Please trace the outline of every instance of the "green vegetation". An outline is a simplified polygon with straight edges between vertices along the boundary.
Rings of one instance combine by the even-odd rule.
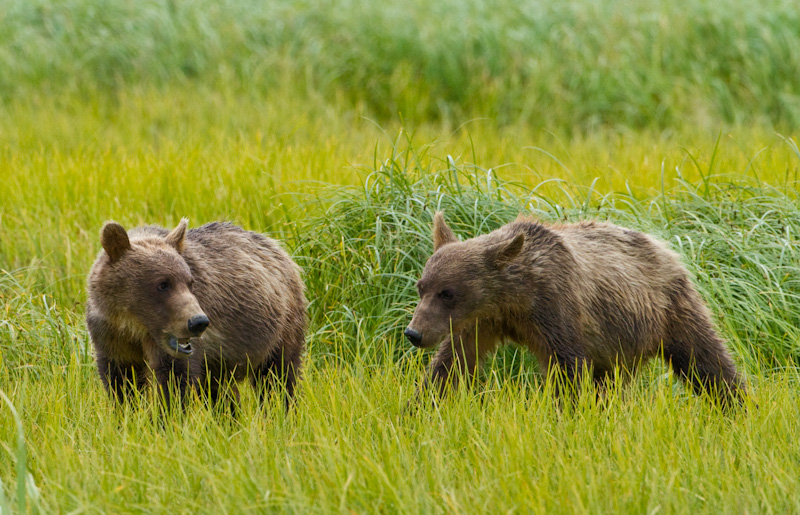
[[[55,3],[0,0],[0,508],[4,512],[232,512],[245,511],[334,512],[800,512],[800,239],[798,126],[800,15],[792,2],[690,2],[675,6],[650,2],[567,2],[350,3],[73,0]],[[656,234],[682,255],[752,389],[745,407],[726,413],[687,393],[660,362],[599,401],[586,390],[576,404],[559,407],[530,355],[514,346],[499,350],[475,381],[437,407],[406,410],[429,356],[411,349],[401,335],[415,304],[414,284],[430,251],[430,219],[441,208],[462,238],[491,230],[524,211],[547,221],[603,219]],[[84,323],[85,277],[98,249],[102,221],[172,226],[184,215],[195,225],[223,218],[281,239],[305,271],[311,321],[307,367],[297,406],[288,416],[277,399],[262,410],[244,387],[241,414],[235,419],[197,403],[183,413],[159,417],[149,396],[116,411],[99,384]]]
[[[176,506],[191,512],[235,509],[439,511],[534,509],[542,511],[788,511],[797,509],[798,431],[798,269],[796,175],[800,159],[791,145],[777,137],[755,158],[738,157],[730,135],[689,157],[661,183],[661,165],[646,147],[608,146],[619,162],[651,159],[651,168],[640,168],[640,186],[616,191],[576,176],[573,183],[550,177],[570,174],[559,164],[590,151],[597,142],[572,143],[560,155],[530,152],[527,166],[512,164],[498,170],[477,166],[464,135],[418,147],[402,133],[394,140],[377,137],[378,147],[357,149],[367,136],[337,139],[319,128],[320,137],[266,145],[237,131],[213,133],[211,124],[200,125],[201,134],[154,142],[145,125],[109,124],[104,133],[111,144],[96,137],[59,139],[55,122],[36,138],[20,129],[2,155],[9,172],[2,208],[0,303],[0,385],[20,414],[25,445],[17,446],[18,429],[6,406],[0,423],[1,469],[6,503],[23,502],[41,510],[156,511]],[[427,358],[405,345],[401,332],[414,306],[413,284],[430,250],[430,215],[442,207],[463,237],[487,231],[524,210],[547,220],[604,218],[661,235],[684,256],[752,386],[753,400],[744,410],[724,415],[703,399],[688,396],[661,364],[653,364],[632,387],[612,392],[600,407],[588,392],[575,408],[558,409],[529,355],[510,346],[497,354],[477,382],[440,407],[404,412]],[[117,218],[130,225],[155,221],[169,225],[186,213],[194,223],[224,217],[282,237],[306,271],[312,321],[307,372],[297,409],[287,418],[277,401],[261,413],[248,390],[237,421],[200,406],[160,423],[146,398],[137,409],[113,410],[97,379],[82,318],[85,274],[98,248],[97,231],[104,218]],[[333,187],[306,181],[316,172],[300,165],[305,158],[324,164]],[[348,171],[343,163],[348,151],[372,158],[371,166]],[[298,164],[298,182],[282,181],[280,170]],[[487,131],[479,134],[488,148],[501,141]],[[466,157],[449,157],[441,148],[464,148]],[[592,174],[585,157],[569,165]],[[643,134],[642,140],[669,148],[670,144]],[[56,121],[65,114],[36,114]],[[76,125],[96,123],[75,116]],[[760,164],[782,162],[782,170]],[[500,179],[504,169],[515,181]]]
[[[713,127],[719,122],[767,122],[795,127],[800,123],[800,11],[792,0],[659,2],[651,0],[589,1],[448,0],[436,2],[397,0],[377,3],[363,0],[345,2],[254,0],[150,0],[134,3],[121,0],[1,0],[0,9],[0,96],[27,96],[31,86],[44,92],[113,93],[132,85],[198,84],[272,100],[288,89],[310,98],[341,99],[350,105],[366,107],[373,117],[403,116],[406,121],[449,120],[489,116],[503,123],[523,122],[542,128],[590,129],[597,126],[671,127],[681,122]]]

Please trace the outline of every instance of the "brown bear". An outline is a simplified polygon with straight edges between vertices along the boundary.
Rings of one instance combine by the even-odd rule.
[[[434,253],[427,262],[417,286],[420,301],[404,334],[414,346],[422,348],[440,346],[431,363],[427,381],[432,382],[439,393],[458,382],[458,375],[472,375],[485,355],[506,339],[522,344],[534,353],[542,365],[555,366],[570,383],[580,379],[585,369],[600,386],[613,377],[615,368],[632,373],[646,360],[662,353],[677,375],[698,392],[717,393],[724,404],[732,397],[738,398],[743,384],[724,344],[714,330],[709,312],[676,254],[651,236],[607,223],[589,221],[550,226],[522,217],[488,234],[459,242],[440,212],[435,214],[433,232]]]
[[[215,403],[228,386],[232,406],[238,398],[236,383],[248,376],[263,401],[266,391],[278,381],[283,386],[288,404],[293,395],[305,346],[306,301],[299,268],[274,240],[227,223],[210,223],[187,232],[187,220],[183,219],[173,231],[154,226],[136,228],[128,232],[118,223],[108,221],[101,230],[101,250],[88,276],[87,324],[94,347],[99,374],[107,391],[118,400],[123,400],[135,389],[141,389],[153,375],[168,405],[171,388],[183,395],[189,387],[199,388]]]

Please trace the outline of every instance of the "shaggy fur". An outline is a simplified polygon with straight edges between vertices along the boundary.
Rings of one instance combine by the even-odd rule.
[[[232,400],[239,399],[236,384],[247,376],[263,398],[265,387],[277,380],[282,383],[289,398],[293,396],[305,345],[306,301],[299,269],[275,241],[227,223],[212,223],[188,231],[185,218],[172,232],[152,226],[127,231],[120,225],[111,221],[102,228],[102,248],[88,277],[87,325],[94,347],[99,374],[106,389],[118,400],[126,398],[133,389],[142,389],[152,374],[169,404],[170,385],[182,394],[190,387],[199,387],[215,402],[221,395],[221,387],[230,383]],[[207,317],[208,329],[192,327],[191,320],[203,320]]]
[[[738,396],[743,385],[728,352],[713,328],[709,312],[677,256],[661,242],[645,234],[606,223],[588,222],[549,226],[522,217],[490,233],[460,243],[440,213],[436,213],[433,230],[434,250],[417,285],[420,300],[406,333],[414,345],[424,348],[440,346],[429,369],[429,379],[442,391],[448,383],[456,385],[459,374],[473,374],[482,359],[504,339],[514,340],[531,350],[541,363],[557,367],[570,382],[579,379],[585,367],[598,384],[613,377],[615,366],[632,373],[649,358],[662,354],[676,373],[696,391],[717,393],[725,403],[730,396]]]

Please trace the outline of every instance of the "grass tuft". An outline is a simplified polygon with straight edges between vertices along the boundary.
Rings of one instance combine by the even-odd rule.
[[[410,316],[416,296],[413,286],[432,251],[431,223],[434,212],[444,210],[455,232],[466,239],[495,229],[523,213],[545,221],[574,221],[586,218],[607,220],[657,235],[668,241],[684,258],[737,355],[753,369],[766,362],[774,366],[799,363],[800,313],[796,300],[800,292],[800,255],[797,232],[800,228],[795,196],[745,177],[715,174],[713,154],[701,181],[695,184],[682,180],[662,196],[643,201],[628,193],[597,194],[594,183],[584,188],[559,184],[558,196],[546,196],[539,188],[500,179],[493,170],[456,162],[451,156],[429,160],[425,148],[417,149],[410,138],[400,136],[388,157],[364,175],[362,188],[335,187],[312,202],[323,207],[307,221],[316,238],[301,239],[295,253],[306,271],[306,280],[313,299],[311,310],[320,343],[329,343],[346,334],[347,346],[332,353],[348,362],[355,357],[396,356],[395,344]],[[306,203],[298,206],[305,213],[313,211]]]

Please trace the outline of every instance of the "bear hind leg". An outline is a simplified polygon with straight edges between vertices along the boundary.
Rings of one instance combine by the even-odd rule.
[[[680,298],[673,305],[674,310],[668,325],[667,336],[663,343],[664,357],[670,364],[674,372],[698,394],[708,394],[717,399],[725,406],[732,400],[740,400],[743,392],[743,384],[728,350],[713,328],[707,308],[701,302],[694,291],[689,298]]]
[[[250,374],[251,382],[259,397],[260,402],[264,404],[271,391],[281,391],[284,396],[284,400],[287,410],[294,398],[296,384],[300,373],[303,345],[280,346],[273,355],[263,362],[254,366]]]

